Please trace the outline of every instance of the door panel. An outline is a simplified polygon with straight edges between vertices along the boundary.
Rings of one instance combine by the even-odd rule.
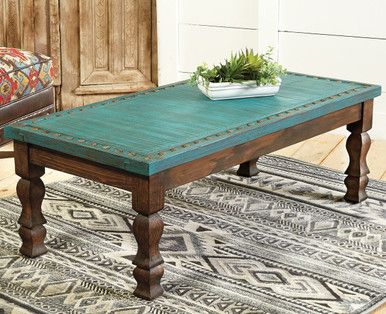
[[[155,86],[152,76],[152,29],[153,25],[152,21],[153,11],[151,0],[84,0],[79,3],[80,49],[80,86],[75,89],[75,94],[79,95],[123,93]]]

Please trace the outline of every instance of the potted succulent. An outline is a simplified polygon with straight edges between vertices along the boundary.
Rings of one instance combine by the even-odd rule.
[[[230,59],[226,59],[224,64],[221,63],[210,68],[205,64],[198,66],[196,71],[191,75],[191,83],[195,84],[206,96],[213,100],[253,97],[270,96],[274,95],[279,91],[281,83],[281,78],[287,71],[272,59],[272,47],[267,53],[259,55],[252,50],[247,49],[231,55]]]

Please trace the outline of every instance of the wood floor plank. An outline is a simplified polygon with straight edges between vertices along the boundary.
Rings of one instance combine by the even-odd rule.
[[[367,156],[367,163],[370,170],[369,178],[373,179],[381,179],[383,176],[386,170],[385,155],[386,157],[386,141],[377,140],[372,142],[369,152]],[[344,140],[333,150],[331,152],[321,164],[323,166],[331,168],[337,170],[341,171],[345,171],[349,163],[349,159],[347,151],[345,145],[346,140]]]
[[[304,142],[299,142],[299,143],[292,145],[274,152],[273,153],[273,154],[280,155],[286,157],[292,157],[295,152],[300,149]]]
[[[15,194],[16,192],[16,185],[19,179],[19,178],[16,174],[12,174],[11,176],[4,178],[0,180],[0,198],[10,196]],[[49,184],[54,182],[63,181],[68,179],[72,177],[72,175],[54,170],[50,169],[46,169],[46,172],[42,179],[45,184]]]
[[[0,183],[0,198],[1,198],[13,195],[16,193],[16,185],[19,179],[19,177],[15,175],[13,175],[9,177],[1,180]]]
[[[378,180],[382,178],[386,180],[383,176],[386,171],[385,155],[386,157],[386,141],[376,140],[371,143],[370,151],[367,155],[367,163],[369,167],[370,171],[369,178]],[[336,147],[331,152],[327,157],[321,164],[322,166],[326,167],[340,171],[345,171],[348,165],[349,160],[348,155],[346,148],[346,140],[344,140]]]
[[[0,151],[9,151],[11,150],[12,152],[13,148],[13,142],[10,142],[0,147]]]
[[[335,170],[344,172],[347,168],[349,161],[349,157],[345,146],[346,140],[347,139],[345,139],[338,144],[322,162],[321,165]]]
[[[9,177],[15,173],[14,163],[14,159],[12,158],[2,158],[4,159],[0,159],[0,180]],[[13,146],[12,142],[9,143],[0,147],[0,151],[13,151]]]
[[[386,301],[385,303],[379,306],[378,308],[371,312],[371,314],[385,314],[386,312]]]
[[[381,179],[386,170],[386,164],[385,160],[386,156],[386,141],[377,140],[372,142],[367,158],[367,162],[370,170],[370,174],[369,177],[373,179]]]
[[[312,163],[317,165],[321,163],[329,154],[344,138],[343,136],[334,134],[326,133],[310,139],[304,142],[302,146],[292,155],[293,158]]]
[[[6,158],[4,159],[0,159],[0,179],[9,177],[15,173],[14,160],[13,158]]]

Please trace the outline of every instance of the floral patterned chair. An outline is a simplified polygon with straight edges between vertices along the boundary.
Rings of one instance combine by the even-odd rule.
[[[18,49],[12,48],[0,47],[0,146],[8,141],[4,137],[3,130],[6,125],[37,116],[48,114],[54,112],[54,96],[52,84],[53,82],[53,71],[52,62],[50,58],[43,55]],[[0,152],[0,158],[13,157],[13,152]]]

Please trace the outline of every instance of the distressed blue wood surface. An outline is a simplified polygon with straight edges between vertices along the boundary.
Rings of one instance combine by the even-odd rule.
[[[380,86],[315,77],[298,74],[289,74],[283,78],[282,87],[277,95],[272,97],[217,101],[212,101],[205,97],[197,88],[184,83],[130,95],[54,114],[48,117],[33,119],[7,127],[4,132],[7,137],[94,161],[143,175],[151,175],[166,169],[257,138],[324,115],[329,113],[376,97],[381,94]]]

